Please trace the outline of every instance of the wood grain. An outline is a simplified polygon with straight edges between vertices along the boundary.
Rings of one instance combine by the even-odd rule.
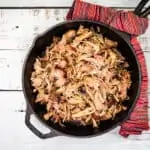
[[[1,0],[0,2],[0,6],[3,7],[36,7],[40,6],[39,7],[43,6],[50,7],[70,7],[72,4],[73,0],[14,0],[16,1],[12,0],[7,0],[3,1]],[[140,0],[111,0],[83,0],[91,3],[93,3],[107,6],[116,7],[134,7],[138,5],[136,4],[140,2]]]

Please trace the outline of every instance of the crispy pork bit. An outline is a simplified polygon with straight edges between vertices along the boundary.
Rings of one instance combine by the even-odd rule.
[[[64,60],[63,60],[58,63],[58,67],[63,69],[64,68],[67,66],[67,62]]]
[[[115,117],[117,113],[126,109],[122,102],[129,99],[127,92],[131,85],[131,76],[128,70],[129,64],[125,60],[125,58],[121,55],[117,49],[117,42],[111,40],[105,37],[101,34],[96,32],[92,29],[84,28],[84,26],[80,26],[78,30],[70,30],[63,34],[62,38],[58,37],[54,37],[52,42],[50,46],[46,48],[45,56],[40,58],[36,58],[34,65],[34,70],[31,76],[31,81],[33,88],[33,92],[36,92],[37,94],[35,102],[45,106],[46,112],[43,116],[45,120],[51,120],[55,123],[59,123],[63,127],[65,122],[75,123],[79,125],[91,125],[95,128],[97,128],[102,120],[107,120]]]
[[[71,42],[71,41],[76,35],[76,31],[74,30],[69,30],[69,31],[65,33],[62,37],[61,41],[59,42],[62,44],[66,44],[67,42]]]
[[[55,83],[56,87],[61,87],[66,83],[66,79],[65,78],[62,78],[58,79]]]
[[[53,74],[56,79],[59,79],[64,77],[64,72],[60,69],[55,69],[54,72],[54,74]]]

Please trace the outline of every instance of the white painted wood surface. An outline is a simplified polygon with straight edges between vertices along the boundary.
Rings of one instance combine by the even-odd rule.
[[[0,107],[0,134],[1,132],[0,141],[0,150],[33,150],[31,149],[44,150],[53,149],[57,150],[61,149],[64,150],[75,149],[82,150],[84,149],[89,150],[110,149],[114,150],[118,149],[123,150],[134,150],[132,149],[141,150],[150,150],[150,131],[145,131],[142,135],[138,136],[131,136],[127,139],[123,138],[118,135],[119,127],[116,129],[102,136],[97,137],[88,139],[81,139],[65,137],[58,137],[51,139],[46,140],[42,140],[38,138],[25,126],[24,121],[26,106],[25,100],[22,92],[21,81],[21,77],[22,65],[25,57],[28,52],[32,42],[35,37],[53,25],[64,20],[68,9],[1,9],[0,12]],[[58,7],[63,6],[67,7],[71,6],[72,0],[50,1],[52,0],[25,0],[27,1],[19,0],[12,1],[6,0],[4,1],[0,1],[0,6],[44,6]],[[146,59],[149,75],[150,73],[150,26],[146,32],[146,33],[139,37],[139,40],[143,49]],[[119,7],[134,7],[139,0],[106,0],[108,1],[100,0],[91,0],[91,2],[97,2],[108,6]],[[37,122],[36,120],[36,126],[41,128]],[[149,87],[149,98],[150,96],[150,85]],[[43,127],[41,130],[43,131]]]
[[[0,7],[42,7],[40,6],[47,7],[70,7],[72,4],[73,0],[1,0],[0,3]],[[119,7],[134,7],[141,1],[139,0],[83,0],[85,1],[96,4],[105,5],[103,6]]]

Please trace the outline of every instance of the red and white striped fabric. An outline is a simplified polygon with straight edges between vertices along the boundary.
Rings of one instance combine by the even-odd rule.
[[[139,43],[138,42],[136,38],[136,36],[137,36],[145,32],[145,31],[148,26],[148,20],[145,18],[141,18],[135,15],[133,12],[129,11],[118,11],[112,8],[106,7],[105,7],[98,5],[87,3],[80,0],[75,0],[72,7],[69,11],[67,17],[68,20],[84,19],[91,20],[99,22],[102,22],[111,26],[121,31],[123,31],[131,35],[131,44],[133,47],[135,51],[137,57],[141,65],[142,79],[141,87],[140,91],[140,95],[139,97],[136,105],[128,120],[121,125],[120,134],[121,135],[125,137],[132,134],[141,134],[143,130],[145,130],[149,129],[148,122],[148,78],[147,69],[146,67],[144,55]]]

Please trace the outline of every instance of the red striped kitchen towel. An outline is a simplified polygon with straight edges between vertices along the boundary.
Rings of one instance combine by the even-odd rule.
[[[139,97],[136,105],[128,120],[121,125],[120,134],[121,135],[125,137],[128,137],[128,135],[137,134],[141,134],[143,130],[147,130],[149,128],[148,125],[148,77],[147,70],[145,62],[145,58],[142,50],[139,43],[136,38],[136,36],[137,36],[145,32],[145,31],[148,26],[148,21],[146,18],[142,18],[137,16],[130,11],[124,11],[120,10],[118,11],[112,8],[106,7],[105,7],[98,5],[87,3],[80,0],[75,0],[72,7],[69,11],[67,17],[68,20],[72,20],[81,19],[91,20],[99,22],[102,22],[111,26],[121,31],[127,32],[128,33],[132,36],[131,41],[131,43],[133,47],[141,65],[142,79],[140,95]]]

